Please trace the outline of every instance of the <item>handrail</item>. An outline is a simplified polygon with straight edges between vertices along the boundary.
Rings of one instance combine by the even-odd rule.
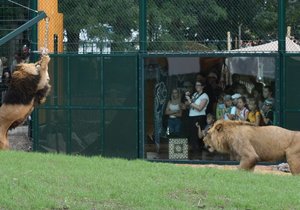
[[[37,16],[28,21],[24,24],[19,27],[11,32],[0,39],[0,46],[1,46],[7,42],[12,39],[16,36],[32,26],[37,23],[41,20],[47,17],[46,13],[44,11],[40,11]]]

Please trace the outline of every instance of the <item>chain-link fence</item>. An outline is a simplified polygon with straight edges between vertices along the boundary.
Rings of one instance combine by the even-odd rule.
[[[183,57],[191,57],[195,67],[193,73],[202,70],[208,72],[218,64],[222,73],[224,57],[229,59],[243,57],[243,63],[235,68],[242,69],[244,75],[248,76],[245,66],[249,68],[252,76],[259,76],[269,69],[272,74],[268,82],[276,85],[277,112],[281,122],[288,121],[289,125],[293,124],[297,125],[298,103],[295,99],[298,91],[293,84],[297,83],[297,71],[299,64],[299,54],[278,53],[278,45],[286,41],[286,51],[300,53],[300,48],[297,42],[300,36],[299,23],[300,0],[167,0],[92,0],[81,1],[75,0],[1,0],[0,19],[1,23],[0,34],[1,38],[40,15],[39,11],[44,11],[49,17],[48,21],[41,20],[0,47],[0,57],[7,56],[9,65],[19,62],[14,57],[15,52],[23,60],[34,53],[29,53],[46,46],[52,54],[52,60],[49,66],[52,90],[45,106],[37,108],[33,120],[33,135],[37,149],[45,151],[63,151],[69,153],[93,153],[89,148],[95,148],[95,153],[116,154],[123,152],[125,157],[135,157],[137,145],[144,145],[138,141],[153,124],[147,127],[145,132],[140,124],[143,120],[144,110],[142,103],[146,104],[146,113],[153,113],[154,83],[161,66],[168,66],[169,72],[177,63],[169,57],[179,60]],[[245,55],[250,60],[263,61],[264,56],[272,61],[263,66],[254,64],[254,74],[245,60]],[[126,133],[120,133],[119,125],[125,119],[133,120],[120,130]],[[173,84],[183,81],[184,77],[173,74]],[[211,66],[201,57],[215,57],[210,62]],[[145,122],[149,123],[152,116],[145,116]],[[70,55],[72,54],[99,54],[97,55]],[[148,95],[140,92],[144,90],[149,90]],[[180,71],[190,68],[186,64]],[[164,65],[170,60],[173,66]],[[150,74],[140,74],[141,70]],[[193,75],[188,75],[187,79],[192,79]],[[131,143],[124,144],[124,139]],[[120,144],[119,136],[123,137]],[[124,150],[123,145],[129,146]],[[185,62],[190,64],[191,60]],[[143,154],[142,149],[139,154]]]
[[[16,4],[11,3],[7,0],[0,0],[0,26],[1,24],[0,31],[0,37],[3,38],[3,37],[17,28],[21,25],[25,24],[33,15],[31,11]],[[18,35],[15,38],[1,46],[0,47],[0,56],[5,56],[11,63],[15,53],[22,54],[22,50],[24,45],[28,48],[32,35],[32,31],[30,27],[29,29]],[[30,8],[30,0],[19,0],[18,3],[23,5],[26,7]]]
[[[126,52],[139,50],[139,41],[144,41],[139,39],[139,33],[140,27],[145,27],[147,36],[146,43],[146,47],[148,51],[173,51],[177,52],[186,51],[216,51],[239,50],[255,46],[261,46],[241,51],[277,51],[278,29],[278,0],[212,0],[208,1],[200,0],[172,1],[150,0],[144,2],[134,0],[120,1],[87,1],[83,2],[75,1],[65,1],[59,1],[58,9],[64,16],[64,50],[69,52],[92,53]],[[287,47],[287,51],[299,51],[299,47],[293,44],[294,38],[298,38],[299,34],[298,25],[298,13],[300,5],[299,1],[287,1],[286,6],[286,22],[290,30],[288,36],[292,36],[292,42],[288,42]],[[143,19],[139,20],[140,5],[146,2],[146,13],[140,16],[146,18],[146,25],[138,24],[145,22]]]
[[[44,41],[47,36],[49,44],[50,51],[62,53],[101,53],[124,52],[135,52],[140,50],[140,44],[144,43],[148,52],[180,52],[184,51],[195,52],[208,52],[233,50],[237,51],[258,52],[274,52],[278,50],[278,26],[281,19],[285,21],[285,28],[288,37],[286,47],[286,51],[299,52],[300,48],[297,43],[300,36],[299,22],[300,16],[300,2],[296,0],[240,0],[187,0],[183,1],[175,0],[164,1],[160,0],[147,0],[143,1],[133,0],[108,0],[104,1],[90,0],[83,1],[75,0],[52,0],[46,1],[40,0],[36,1],[24,0],[14,1],[2,0],[0,18],[2,25],[0,32],[1,37],[25,22],[36,14],[31,9],[43,10],[50,17],[48,34],[46,34],[45,22],[41,20],[38,26],[38,37],[31,33],[31,29],[27,30],[11,43],[1,47],[2,55],[5,50],[18,51],[21,45],[29,43],[34,50],[44,46]],[[286,18],[278,16],[279,12],[278,2],[283,3],[286,8],[282,15],[286,14]],[[145,39],[139,36],[141,30],[145,31]],[[140,10],[144,5],[145,10]]]

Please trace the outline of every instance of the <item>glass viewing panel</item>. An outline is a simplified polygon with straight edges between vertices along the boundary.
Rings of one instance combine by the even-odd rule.
[[[276,63],[274,57],[214,57],[210,58],[206,57],[150,57],[144,59],[145,69],[145,145],[144,152],[147,159],[201,160],[216,161],[226,161],[230,160],[229,155],[208,152],[198,134],[199,130],[196,125],[196,121],[200,121],[202,133],[208,129],[207,121],[210,121],[211,117],[216,120],[221,119],[230,120],[245,120],[250,121],[259,125],[274,124],[274,111],[275,75]],[[205,110],[196,112],[188,105],[191,101],[195,101],[196,105],[200,101],[209,101]],[[259,112],[260,119],[252,116],[254,112]],[[188,102],[186,97],[188,91],[192,100]],[[196,94],[196,90],[200,93],[202,88],[206,95]],[[204,85],[204,87],[198,88],[197,84]]]

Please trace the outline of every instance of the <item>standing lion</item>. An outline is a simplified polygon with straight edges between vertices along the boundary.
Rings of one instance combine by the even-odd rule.
[[[230,121],[218,120],[208,132],[203,140],[205,144],[210,152],[217,151],[221,153],[229,154],[233,157],[240,161],[239,168],[246,170],[253,170],[257,162],[261,161],[270,162],[286,160],[290,167],[291,172],[293,175],[300,174],[300,132],[288,130],[277,126],[257,126],[253,124],[241,121]]]
[[[40,60],[36,63],[32,63],[28,64],[25,63],[17,65],[12,76],[7,92],[4,98],[2,106],[0,108],[0,149],[8,149],[9,145],[7,136],[8,130],[16,127],[25,121],[28,116],[32,113],[34,107],[45,102],[51,88],[49,84],[48,64],[51,58],[47,55],[42,55]]]

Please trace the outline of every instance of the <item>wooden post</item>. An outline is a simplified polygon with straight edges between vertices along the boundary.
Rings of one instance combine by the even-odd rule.
[[[288,26],[287,29],[287,33],[286,37],[291,38],[291,26]]]
[[[230,51],[231,49],[231,36],[230,32],[227,32],[227,50]]]
[[[239,37],[235,37],[235,49],[239,49],[238,38]]]

